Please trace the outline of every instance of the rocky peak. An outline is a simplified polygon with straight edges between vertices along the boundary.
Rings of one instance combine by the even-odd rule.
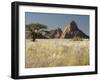
[[[75,21],[71,21],[65,28],[63,33],[68,32],[74,31],[79,29],[78,28],[77,25]]]
[[[56,28],[58,29],[51,30],[49,34],[50,38],[60,38],[61,34],[62,34],[62,30],[60,28]]]
[[[75,21],[71,21],[64,29],[62,34],[60,38],[72,38],[76,36],[77,37],[89,38],[88,37],[88,36],[79,29]]]
[[[75,21],[71,21],[69,25],[71,25],[69,27],[70,31],[77,30],[78,29],[77,25]]]

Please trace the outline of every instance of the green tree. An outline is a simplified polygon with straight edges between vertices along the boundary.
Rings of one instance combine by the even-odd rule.
[[[37,37],[41,34],[39,33],[43,33],[41,32],[43,29],[47,29],[47,26],[43,24],[37,23],[33,23],[29,25],[29,29],[32,33],[32,38],[34,42],[36,38],[39,38]]]

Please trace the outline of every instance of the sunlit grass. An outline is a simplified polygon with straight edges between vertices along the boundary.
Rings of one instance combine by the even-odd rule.
[[[32,40],[26,39],[26,48],[25,63],[25,67],[27,68],[42,67],[49,67],[64,66],[76,66],[89,65],[89,40],[78,41],[74,41],[70,39],[71,40],[65,39],[36,39],[36,40],[34,43]]]

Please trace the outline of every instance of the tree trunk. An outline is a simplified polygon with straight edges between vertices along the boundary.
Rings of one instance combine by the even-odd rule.
[[[32,41],[35,41],[35,33],[36,32],[32,31]]]

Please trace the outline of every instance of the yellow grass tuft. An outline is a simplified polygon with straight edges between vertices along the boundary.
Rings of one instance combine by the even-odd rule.
[[[36,39],[36,41],[34,42],[28,39],[26,39],[26,48],[25,63],[25,67],[28,68],[44,67],[49,67],[64,66],[76,66],[89,65],[89,40],[77,41],[73,41],[70,39],[71,40],[65,39]]]

